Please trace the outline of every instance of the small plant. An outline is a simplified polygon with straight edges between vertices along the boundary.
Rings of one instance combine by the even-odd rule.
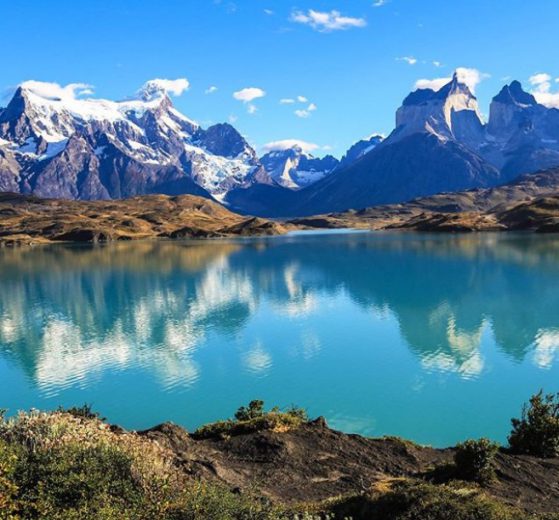
[[[238,421],[247,421],[261,417],[264,415],[264,402],[261,400],[252,400],[247,407],[243,406],[240,407],[235,414],[235,419]]]
[[[485,438],[477,440],[468,440],[463,443],[457,445],[454,457],[455,466],[457,477],[463,480],[472,481],[480,483],[486,483],[495,478],[494,460],[499,448],[497,444]]]
[[[296,428],[308,420],[307,412],[303,409],[292,406],[285,411],[281,411],[277,406],[268,411],[264,411],[264,402],[260,400],[252,400],[247,407],[241,406],[235,414],[233,419],[212,423],[202,426],[195,431],[193,435],[199,438],[227,437],[259,431],[269,430],[279,432],[284,432]]]
[[[529,401],[529,405],[524,405],[520,419],[512,418],[512,430],[508,440],[512,452],[520,454],[527,454],[544,458],[550,458],[559,456],[559,394],[551,394],[545,395],[541,392],[532,396]]]
[[[77,407],[73,407],[67,408],[59,407],[58,411],[62,413],[67,413],[75,417],[87,419],[98,419],[104,422],[105,418],[101,417],[100,416],[99,412],[94,412],[91,404],[85,403],[84,405]]]

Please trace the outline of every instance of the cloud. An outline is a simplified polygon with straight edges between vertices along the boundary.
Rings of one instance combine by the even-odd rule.
[[[214,86],[210,86],[205,90],[205,94],[212,94],[218,91],[218,87]]]
[[[264,12],[265,14],[270,16],[275,14],[275,12],[273,10],[269,9],[264,9]]]
[[[256,99],[264,97],[267,93],[265,91],[259,88],[253,87],[250,87],[239,90],[241,91],[234,92],[233,97],[237,100],[241,101],[245,103],[249,103]]]
[[[425,79],[421,79],[417,80],[414,86],[415,89],[429,89],[437,91],[449,82],[452,79],[449,77],[442,77],[444,78]]]
[[[442,66],[442,63],[439,61],[436,60],[432,62],[433,65],[438,68]]]
[[[229,123],[233,124],[237,122],[238,118],[239,117],[231,113],[228,118]]]
[[[257,108],[254,104],[250,103],[247,107],[247,112],[251,115],[255,114],[256,113],[258,109]]]
[[[294,113],[297,117],[302,118],[307,118],[311,116],[310,112],[304,109],[297,109],[299,110],[295,110]]]
[[[529,81],[533,88],[532,88],[531,92],[538,102],[549,108],[559,108],[559,92],[551,92],[551,85],[552,78],[550,74],[544,73],[537,73],[530,77]],[[554,81],[558,82],[559,78]]]
[[[302,96],[297,96],[297,101],[301,102],[299,103],[304,103],[308,102],[308,99],[306,97]]]
[[[22,82],[19,86],[43,98],[51,100],[73,100],[80,96],[93,94],[93,86],[83,83],[73,83],[63,86],[57,83],[42,82],[33,80]]]
[[[305,152],[310,152],[318,149],[321,147],[319,145],[305,141],[296,139],[287,139],[285,140],[281,140],[270,142],[263,146],[263,150],[266,152],[275,151],[281,151],[295,148],[299,148]]]
[[[280,100],[280,104],[294,104],[295,102],[295,100],[291,98],[283,98],[281,99]]]
[[[418,60],[415,57],[411,56],[406,56],[402,57],[396,58],[397,61],[404,61],[410,65],[414,65],[416,64]]]
[[[389,0],[377,0],[373,3],[373,7],[381,7],[387,4]]]
[[[489,74],[483,73],[474,68],[459,67],[455,71],[459,81],[466,84],[474,94],[476,88],[479,83],[490,76]],[[437,91],[452,80],[452,77],[440,77],[442,78],[426,79],[421,79],[416,81],[415,85],[415,89],[431,89]]]
[[[295,115],[300,118],[309,118],[312,112],[317,110],[317,105],[313,103],[310,103],[307,107],[306,109],[299,109],[294,111]]]
[[[190,85],[189,81],[185,78],[179,78],[174,80],[157,78],[148,81],[144,84],[141,90],[143,92],[164,91],[164,92],[178,96],[182,95],[188,89]]]
[[[537,73],[529,78],[529,81],[531,85],[535,86],[540,87],[544,84],[544,89],[546,84],[550,83],[551,79],[552,79],[550,75],[546,73]]]
[[[307,25],[319,32],[329,32],[339,30],[346,30],[352,28],[359,28],[367,26],[365,18],[356,18],[344,16],[338,11],[334,10],[327,12],[323,12],[310,9],[306,13],[301,11],[294,11],[291,15],[290,20],[295,23],[299,23]]]

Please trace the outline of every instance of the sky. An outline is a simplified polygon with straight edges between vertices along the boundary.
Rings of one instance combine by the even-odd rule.
[[[559,2],[555,0],[525,0],[452,2],[445,0],[121,0],[117,2],[105,0],[28,0],[24,2],[0,0],[0,27],[2,35],[2,66],[0,70],[0,105],[6,105],[15,86],[26,80],[91,84],[95,96],[117,100],[133,95],[148,79],[168,80],[175,107],[204,126],[220,122],[231,122],[259,152],[279,146],[278,141],[299,140],[316,155],[332,154],[340,157],[351,144],[374,133],[389,134],[393,128],[395,112],[405,96],[417,86],[430,86],[433,79],[448,78],[457,67],[474,88],[483,114],[488,115],[490,101],[505,83],[517,78],[543,102],[559,106],[559,62],[556,57],[559,46]]]

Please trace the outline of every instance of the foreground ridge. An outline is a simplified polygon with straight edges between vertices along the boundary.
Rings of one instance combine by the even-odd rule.
[[[129,432],[105,422],[87,406],[47,413],[35,411],[0,420],[0,502],[12,518],[44,517],[42,511],[48,511],[47,518],[66,518],[65,514],[77,514],[79,518],[121,518],[120,514],[132,519],[225,518],[289,519],[305,513],[307,518],[376,518],[380,520],[418,518],[445,520],[449,512],[461,519],[510,520],[555,518],[543,514],[556,511],[559,506],[559,492],[555,486],[559,475],[559,459],[517,455],[492,447],[488,441],[470,441],[454,448],[442,449],[420,446],[400,438],[388,437],[374,439],[342,433],[329,428],[323,418],[308,420],[304,412],[298,409],[263,411],[262,401],[252,401],[248,408],[240,408],[234,419],[202,427],[193,434],[172,423],[165,423],[143,432]],[[459,481],[454,464],[467,464],[468,459],[455,457],[458,450],[464,455],[485,449],[492,470],[481,483]],[[532,397],[531,404],[546,406],[541,393]],[[42,486],[39,492],[33,474],[41,475]]]

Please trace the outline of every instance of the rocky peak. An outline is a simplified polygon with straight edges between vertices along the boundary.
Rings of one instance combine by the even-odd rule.
[[[297,189],[308,186],[323,178],[337,168],[339,164],[339,160],[329,154],[319,159],[296,145],[283,149],[273,150],[262,156],[260,160],[265,169],[273,180],[275,182],[281,186],[292,189]]]
[[[544,106],[539,104],[533,95],[523,90],[519,81],[513,81],[509,85],[505,85],[497,95],[492,100],[490,107],[490,115],[488,125],[488,131],[493,137],[503,141],[509,140],[512,136],[521,132],[522,134],[531,133],[534,128],[547,126],[543,119],[547,119],[548,111]]]
[[[415,133],[432,133],[443,139],[458,139],[465,140],[472,145],[481,140],[483,127],[476,98],[466,84],[460,81],[458,74],[454,73],[451,81],[438,90],[428,89],[418,89],[407,96],[396,114],[396,130],[391,137],[391,141],[396,140]]]
[[[220,123],[212,126],[205,130],[200,130],[195,138],[198,144],[208,151],[213,154],[232,159],[244,156],[256,159],[255,152],[239,132],[234,127],[227,123]]]
[[[521,83],[515,80],[508,85],[505,85],[498,94],[491,100],[496,103],[509,104],[520,106],[532,106],[537,105],[537,101],[533,95],[523,90]]]
[[[352,145],[341,159],[339,167],[345,167],[360,159],[374,149],[384,140],[383,136],[375,134],[365,139],[359,141]]]

